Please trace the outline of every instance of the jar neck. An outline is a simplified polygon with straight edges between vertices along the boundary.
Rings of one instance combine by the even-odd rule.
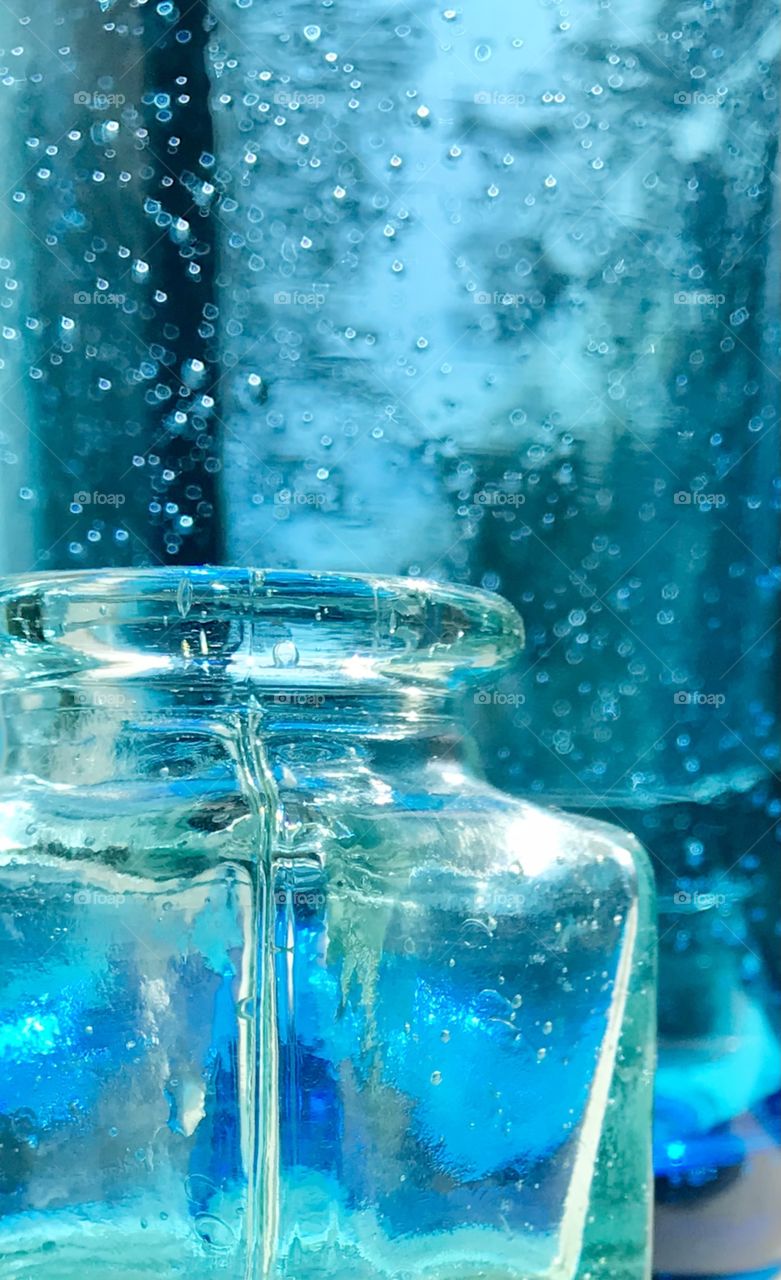
[[[244,742],[266,739],[272,752],[280,743],[329,740],[345,761],[351,758],[349,742],[379,758],[383,743],[395,744],[397,758],[410,762],[463,757],[469,739],[458,713],[481,677],[495,678],[517,655],[523,638],[520,618],[506,602],[485,592],[409,579],[201,568],[43,575],[0,585],[0,713],[7,769],[74,787],[143,767],[143,752],[156,756],[156,741],[177,758],[177,741]]]
[[[6,788],[19,782],[71,790],[134,783],[155,761],[155,770],[178,770],[197,793],[200,776],[208,790],[213,769],[242,771],[241,761],[249,752],[261,773],[275,779],[280,788],[291,773],[286,761],[293,761],[297,790],[311,792],[314,803],[322,800],[321,761],[352,787],[362,775],[404,776],[421,781],[425,770],[440,763],[472,773],[477,769],[477,754],[468,725],[459,714],[461,699],[445,693],[410,689],[360,695],[358,691],[316,692],[302,688],[272,694],[203,684],[189,690],[162,688],[150,682],[83,681],[79,679],[0,691],[0,751]]]
[[[6,741],[27,738],[34,725],[50,734],[55,720],[73,731],[112,733],[126,723],[176,726],[191,722],[207,730],[209,725],[227,724],[249,715],[263,733],[277,735],[313,733],[395,740],[452,737],[462,733],[463,692],[415,687],[363,688],[359,685],[331,689],[294,682],[274,690],[231,681],[200,681],[192,685],[118,679],[111,671],[86,675],[72,673],[60,679],[0,686],[0,720],[4,724]]]
[[[345,706],[377,696],[398,700],[414,711],[414,700],[441,699],[483,674],[498,672],[518,655],[523,636],[521,620],[508,603],[486,592],[407,579],[205,568],[200,569],[43,575],[39,579],[12,581],[0,593],[0,687],[69,682],[123,683],[186,691],[193,697],[278,699],[287,695],[341,700]]]

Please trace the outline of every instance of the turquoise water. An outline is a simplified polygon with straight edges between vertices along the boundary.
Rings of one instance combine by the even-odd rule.
[[[651,853],[659,894],[660,984],[659,1011],[659,1058],[656,1082],[654,1153],[657,1191],[657,1245],[661,1270],[673,1268],[684,1250],[696,1263],[695,1274],[710,1268],[778,1266],[781,1258],[776,1205],[781,1166],[781,1048],[779,1044],[778,899],[779,893],[778,808],[772,787],[757,786],[745,794],[727,794],[708,804],[675,804],[643,810],[611,810],[611,818],[633,829]]]
[[[383,824],[373,831],[374,863],[352,842],[332,848],[321,871],[306,857],[279,868],[272,890],[273,949],[261,945],[262,892],[251,869],[227,857],[216,869],[160,875],[168,855],[149,851],[151,878],[135,854],[132,873],[119,843],[111,853],[72,851],[64,861],[33,849],[16,851],[2,866],[3,963],[14,975],[4,986],[0,1016],[2,1146],[0,1208],[1,1274],[67,1280],[79,1274],[180,1275],[334,1276],[510,1280],[557,1275],[562,1250],[588,1272],[581,1217],[590,1204],[600,1254],[611,1258],[610,1276],[641,1279],[644,1223],[623,1212],[613,1173],[600,1211],[599,1170],[615,1166],[618,1149],[588,1092],[596,1061],[615,1052],[605,1041],[608,1019],[629,1017],[626,1000],[637,1001],[639,1035],[648,1030],[647,999],[628,975],[621,892],[595,869],[592,886],[602,882],[600,910],[578,922],[578,907],[563,912],[568,931],[600,930],[599,944],[548,954],[552,923],[538,907],[531,929],[507,913],[509,889],[430,865],[385,867]],[[642,1144],[626,1146],[627,1106],[637,1108],[638,1135],[647,1116],[636,1058],[645,1048],[629,1024],[621,1040],[620,1061],[633,1064],[627,1080],[604,1078],[615,1109],[621,1107],[627,1196],[643,1173]],[[408,796],[410,849],[425,847],[431,820]],[[276,1027],[265,1048],[261,1008],[266,983]],[[3,830],[12,835],[20,820],[6,809]],[[345,830],[357,817],[345,810],[338,819]],[[198,814],[209,799],[190,792]]]

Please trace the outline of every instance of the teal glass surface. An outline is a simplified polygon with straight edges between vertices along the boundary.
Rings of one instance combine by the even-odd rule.
[[[781,1099],[779,636],[778,5],[630,0],[620,6],[492,1],[455,6],[293,1],[272,9],[256,0],[142,4],[132,0],[10,0],[0,8],[0,111],[9,141],[3,159],[0,481],[0,565],[22,570],[205,560],[428,577],[500,590],[524,615],[528,641],[520,675],[501,678],[466,708],[488,778],[505,792],[626,827],[650,852],[659,887],[661,982],[656,1141],[658,1265],[662,1274],[714,1276],[781,1265]]]
[[[552,1280],[561,1276],[645,1280],[650,1262],[650,1109],[655,1022],[652,892],[648,863],[632,838],[604,824],[575,821],[505,796],[477,778],[455,710],[460,690],[490,678],[517,655],[522,626],[511,606],[485,593],[412,581],[234,570],[50,576],[17,582],[0,593],[0,701],[5,762],[0,793],[0,1062],[0,1278],[67,1280],[77,1276],[380,1277],[396,1280]]]

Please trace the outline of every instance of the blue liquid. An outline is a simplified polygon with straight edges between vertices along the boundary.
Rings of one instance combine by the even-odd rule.
[[[708,805],[676,804],[641,810],[611,809],[612,818],[630,826],[650,851],[659,890],[660,971],[659,1016],[660,1040],[656,1088],[654,1158],[657,1196],[657,1246],[668,1267],[678,1249],[696,1250],[693,1244],[672,1247],[689,1215],[689,1239],[716,1270],[725,1258],[780,1268],[781,1248],[775,1209],[781,1186],[781,1071],[778,924],[779,876],[777,802],[773,788],[759,785],[743,795],[731,793]]]

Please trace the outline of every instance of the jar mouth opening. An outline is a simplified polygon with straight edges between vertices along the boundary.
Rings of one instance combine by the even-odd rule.
[[[419,579],[352,574],[206,566],[58,572],[0,580],[0,681],[88,674],[118,678],[179,676],[254,681],[271,688],[292,683],[322,686],[366,685],[406,682],[452,686],[500,672],[516,658],[523,644],[523,625],[514,608],[502,598],[486,591]]]

